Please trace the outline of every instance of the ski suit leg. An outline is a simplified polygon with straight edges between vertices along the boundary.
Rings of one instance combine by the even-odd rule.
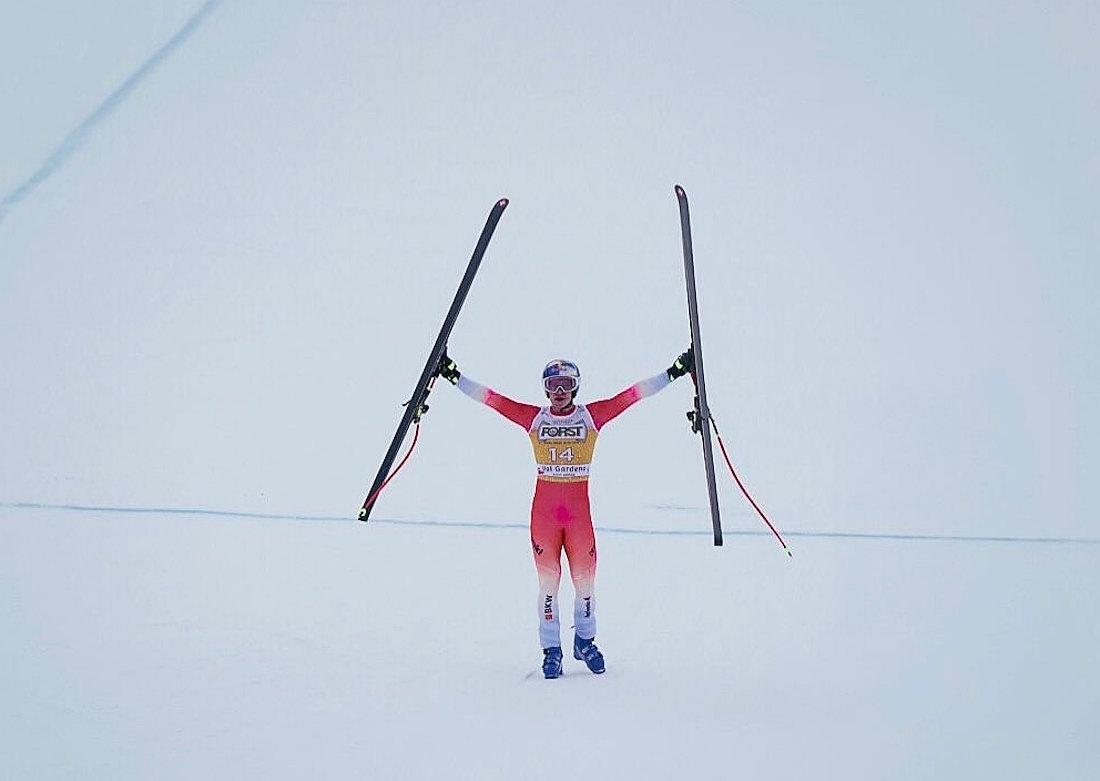
[[[596,621],[594,591],[597,557],[594,529],[587,501],[584,502],[583,511],[566,527],[564,544],[574,590],[574,627],[577,635],[585,639],[593,639],[596,634]]]
[[[556,483],[538,480],[532,507],[531,522],[532,547],[539,584],[540,645],[544,648],[560,645],[560,620],[558,610],[558,593],[561,575],[561,553],[564,546],[568,560],[575,593],[574,608],[574,626],[582,637],[590,638],[595,636],[595,610],[593,590],[596,564],[596,552],[586,482]]]
[[[561,553],[564,542],[564,528],[540,493],[547,493],[537,487],[531,515],[531,541],[539,588],[538,604],[539,620],[539,640],[541,648],[560,647],[560,620],[558,610],[558,594],[561,576]]]

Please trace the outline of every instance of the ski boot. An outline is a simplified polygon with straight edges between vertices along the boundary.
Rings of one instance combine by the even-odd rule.
[[[554,679],[562,676],[562,662],[563,656],[561,647],[551,647],[543,649],[544,655],[544,660],[542,666],[543,675],[547,679]]]
[[[594,643],[594,638],[590,639],[583,639],[579,635],[575,636],[573,650],[575,659],[584,661],[590,671],[596,674],[601,674],[605,672],[605,662],[602,654]]]

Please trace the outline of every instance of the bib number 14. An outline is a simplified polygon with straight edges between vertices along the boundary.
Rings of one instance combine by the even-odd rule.
[[[556,448],[550,446],[549,453],[551,462],[564,461],[571,462],[574,458],[571,446],[559,452]]]

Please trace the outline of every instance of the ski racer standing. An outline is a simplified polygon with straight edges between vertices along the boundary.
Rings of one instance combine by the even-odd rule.
[[[561,550],[565,550],[574,589],[574,658],[585,662],[590,671],[599,674],[605,672],[605,660],[594,642],[596,632],[594,585],[597,559],[596,544],[590,509],[588,483],[596,439],[605,425],[639,400],[651,396],[694,369],[693,350],[683,352],[667,370],[635,384],[609,398],[585,404],[575,402],[581,381],[577,364],[563,359],[553,360],[543,369],[542,382],[549,404],[543,407],[517,402],[460,374],[456,363],[443,353],[436,372],[468,396],[486,405],[526,430],[533,446],[537,475],[530,519],[531,541],[539,585],[539,638],[543,653],[542,671],[546,678],[557,678],[563,673],[558,598],[561,571]]]

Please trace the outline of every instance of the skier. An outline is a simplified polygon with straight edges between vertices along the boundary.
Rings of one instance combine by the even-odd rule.
[[[458,387],[465,395],[488,406],[529,432],[538,472],[531,511],[531,541],[539,585],[539,638],[543,653],[542,668],[545,678],[558,678],[562,673],[562,654],[557,596],[561,577],[561,552],[564,547],[575,592],[573,655],[578,660],[583,660],[592,673],[604,673],[605,661],[594,641],[596,633],[594,586],[596,566],[596,545],[590,510],[588,482],[596,439],[604,426],[636,402],[654,394],[694,369],[693,350],[688,348],[666,371],[637,383],[610,398],[583,404],[575,402],[580,384],[580,371],[575,363],[560,358],[547,364],[541,377],[549,405],[541,407],[517,402],[460,374],[456,364],[444,351],[435,373]]]

